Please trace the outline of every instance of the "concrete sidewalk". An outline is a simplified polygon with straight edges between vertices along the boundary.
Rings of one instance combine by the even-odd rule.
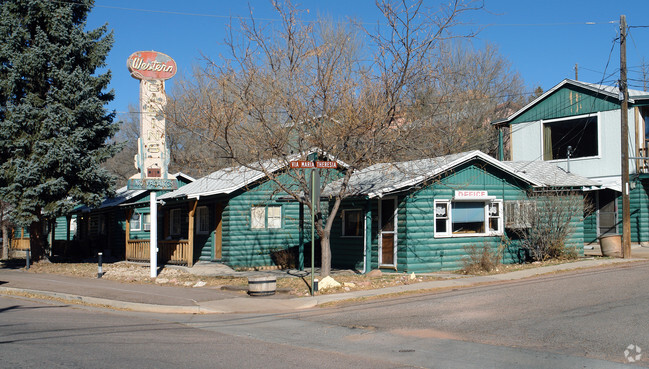
[[[507,273],[485,276],[465,276],[457,275],[457,278],[418,283],[371,290],[363,290],[310,297],[293,297],[279,294],[263,297],[251,297],[238,292],[205,287],[195,288],[164,286],[152,284],[131,284],[101,279],[80,278],[49,274],[40,274],[30,273],[20,269],[0,269],[0,294],[11,295],[25,295],[36,298],[52,298],[117,309],[145,312],[168,313],[240,313],[289,311],[310,308],[325,303],[408,292],[448,288],[469,287],[487,283],[517,280],[555,272],[643,261],[649,258],[649,248],[636,248],[633,249],[633,259],[611,259],[595,258],[557,265],[533,268]]]

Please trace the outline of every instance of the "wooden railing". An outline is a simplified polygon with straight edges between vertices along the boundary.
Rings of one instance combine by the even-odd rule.
[[[649,160],[641,159],[642,160],[637,160],[638,169],[637,169],[639,173],[649,173]],[[649,140],[645,140],[645,146],[644,148],[640,148],[639,151],[640,157],[646,158],[649,157]]]
[[[189,265],[193,264],[189,259],[189,240],[171,240],[169,241],[159,241],[158,246],[158,262],[164,263]],[[126,260],[131,261],[150,261],[150,240],[133,240],[128,240],[126,247]]]
[[[10,244],[11,249],[16,250],[29,250],[30,248],[30,239],[28,238],[15,238],[11,240],[11,246]]]

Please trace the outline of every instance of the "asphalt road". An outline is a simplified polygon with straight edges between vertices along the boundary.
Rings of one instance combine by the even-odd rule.
[[[279,368],[306,367],[340,368],[344,367],[519,368],[603,368],[626,367],[627,357],[640,359],[634,365],[649,366],[649,262],[572,272],[520,281],[436,293],[377,300],[287,314],[159,315],[64,306],[6,297],[0,298],[0,366],[13,368],[64,367],[200,368],[205,367]],[[640,357],[632,348],[625,357],[625,351],[632,344],[641,348]]]

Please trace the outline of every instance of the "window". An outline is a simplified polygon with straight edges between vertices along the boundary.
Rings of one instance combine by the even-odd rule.
[[[137,213],[138,212],[133,212],[133,213],[130,220],[130,230],[135,231],[140,231],[142,228],[142,222],[141,224],[142,219],[141,214]]]
[[[267,208],[268,218],[268,228],[281,228],[282,223],[281,210],[281,206],[271,206]]]
[[[150,229],[150,214],[144,214],[136,212],[133,212],[130,221],[130,230],[133,231],[142,231],[140,230],[149,231]]]
[[[181,234],[182,229],[181,224],[181,210],[179,209],[171,209],[169,213],[169,227],[170,235],[176,236]]]
[[[146,231],[150,231],[151,227],[150,220],[150,214],[146,213],[147,214],[142,214],[142,222],[143,230]]]
[[[435,237],[442,237],[481,236],[502,234],[503,230],[502,209],[502,200],[457,201],[441,200],[435,200]]]
[[[207,234],[210,232],[209,225],[209,210],[207,206],[197,207],[196,214],[196,230],[198,234]]]
[[[251,229],[272,229],[281,228],[282,224],[282,219],[281,206],[270,206],[266,207],[262,206],[253,206],[251,209]]]
[[[254,229],[264,229],[265,227],[265,207],[257,207],[253,206],[251,209],[251,228]]]
[[[509,201],[505,202],[505,227],[508,228],[515,229],[530,228],[532,224],[533,215],[536,211],[536,203],[533,201],[526,200],[524,201]]]
[[[543,160],[567,159],[570,151],[570,158],[576,158],[594,156],[598,156],[598,137],[597,116],[574,119],[557,121],[543,124]]]
[[[361,237],[363,234],[363,224],[362,211],[358,209],[351,210],[342,210],[342,227],[343,225],[342,234],[345,237]]]

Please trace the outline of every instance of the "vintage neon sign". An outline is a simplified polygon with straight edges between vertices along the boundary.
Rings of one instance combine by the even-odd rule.
[[[176,74],[177,68],[176,62],[166,54],[155,51],[139,51],[130,55],[127,61],[127,66],[132,77],[141,80],[164,80],[172,78]]]
[[[164,111],[167,101],[164,89],[164,81],[174,76],[177,69],[175,61],[165,54],[154,51],[140,51],[132,54],[127,61],[127,66],[132,77],[140,80],[140,136],[138,140],[138,153],[134,158],[134,164],[139,173],[130,178],[127,185],[129,189],[160,190],[172,190],[177,188],[177,181],[175,177],[167,172],[170,159],[169,149],[166,140]]]

